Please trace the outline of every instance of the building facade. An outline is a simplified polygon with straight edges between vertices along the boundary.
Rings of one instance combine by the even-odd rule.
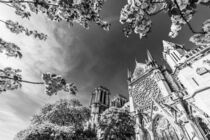
[[[135,140],[210,140],[210,70],[210,46],[200,46],[190,50],[186,50],[182,45],[178,45],[167,41],[163,41],[163,57],[171,69],[169,72],[166,67],[158,65],[151,55],[149,51],[147,51],[147,59],[145,63],[136,62],[134,72],[128,71],[128,87],[129,101],[127,104],[125,98],[118,96],[111,101],[103,102],[107,108],[112,105],[120,107],[124,104],[129,107],[130,113],[135,116],[136,122],[135,128],[136,132]],[[96,106],[92,106],[93,110],[95,110]],[[98,111],[99,115],[100,111]]]
[[[90,104],[91,112],[91,121],[90,119],[91,128],[95,129],[95,128],[97,124],[101,113],[107,109],[108,107],[109,109],[110,103],[110,93],[109,89],[106,88],[102,86],[98,86],[100,87],[95,88],[93,92],[92,93]]]

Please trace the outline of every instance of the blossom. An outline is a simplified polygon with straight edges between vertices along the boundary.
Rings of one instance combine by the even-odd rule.
[[[59,75],[48,73],[44,73],[43,75],[42,73],[42,78],[44,82],[45,86],[45,90],[46,94],[50,96],[56,94],[57,94],[58,91],[65,90],[63,91],[68,92],[75,95],[77,91],[77,90],[76,86],[72,83],[67,83],[66,80]]]
[[[21,131],[16,135],[15,140],[31,140],[44,139],[42,140],[59,139],[67,140],[76,139],[85,140],[89,137],[95,137],[94,132],[88,129],[84,130],[84,124],[90,117],[90,110],[87,108],[81,105],[79,101],[75,99],[67,100],[69,99],[62,99],[52,104],[48,104],[44,106],[38,114],[34,115],[30,125],[27,129]]]
[[[193,35],[194,36],[191,36],[189,40],[193,43],[197,45],[210,45],[210,19],[206,20],[202,25],[202,33],[198,33]]]
[[[97,125],[98,131],[98,138],[101,139],[106,139],[107,137],[111,137],[114,139],[120,138],[121,139],[127,137],[131,137],[135,135],[134,126],[135,122],[133,118],[132,118],[127,110],[122,108],[110,107],[110,108],[106,110],[101,114],[98,126]]]
[[[3,92],[7,91],[8,90],[14,90],[20,88],[22,86],[21,82],[22,78],[20,74],[21,70],[19,69],[12,69],[11,67],[7,67],[3,69],[0,69],[0,93]]]
[[[23,32],[25,32],[25,35],[29,36],[32,35],[35,37],[33,38],[37,38],[41,40],[45,40],[47,39],[47,35],[46,35],[43,33],[39,33],[39,32],[35,30],[33,31],[28,29],[21,25],[17,22],[15,22],[11,20],[7,20],[5,23],[7,28],[13,33],[19,34]]]
[[[6,52],[5,53],[6,55],[12,57],[17,57],[21,58],[22,57],[22,53],[19,51],[21,50],[20,47],[19,47],[15,44],[10,42],[4,41],[4,40],[0,38],[0,53]]]

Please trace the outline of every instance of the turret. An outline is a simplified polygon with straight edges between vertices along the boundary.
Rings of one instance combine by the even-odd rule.
[[[128,85],[131,81],[132,75],[130,70],[128,68],[127,73],[127,77]]]
[[[158,66],[156,62],[153,58],[149,50],[147,50],[147,61],[146,61],[148,69],[149,68],[158,67]]]

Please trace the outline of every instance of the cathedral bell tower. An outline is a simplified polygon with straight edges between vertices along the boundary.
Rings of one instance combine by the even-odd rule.
[[[108,108],[109,108],[110,102],[110,93],[109,89],[106,88],[102,86],[98,86],[100,87],[95,88],[93,92],[92,93],[91,102],[90,100],[91,116],[91,127],[94,128],[98,122],[98,121],[100,114]]]

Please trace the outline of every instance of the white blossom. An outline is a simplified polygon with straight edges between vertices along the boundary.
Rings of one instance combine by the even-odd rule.
[[[52,104],[48,104],[44,106],[38,114],[34,115],[30,126],[26,129],[22,131],[21,131],[16,135],[15,140],[50,140],[50,139],[57,140],[61,140],[59,139],[66,140],[76,139],[81,140],[86,140],[90,137],[95,137],[94,132],[88,129],[84,130],[84,124],[90,117],[90,110],[87,108],[81,105],[79,101],[75,99],[68,100],[66,99],[62,99]]]
[[[20,74],[21,70],[17,69],[12,69],[11,67],[7,67],[3,69],[0,69],[0,93],[3,92],[7,91],[8,90],[14,90],[20,88],[22,86],[21,82],[22,78]]]
[[[67,83],[66,80],[59,75],[48,73],[44,73],[43,75],[42,73],[42,78],[44,82],[45,86],[45,90],[46,94],[50,96],[53,95],[57,94],[58,91],[65,90],[63,91],[68,92],[75,95],[77,91],[77,90],[76,86],[72,83]]]
[[[197,45],[210,45],[210,19],[209,19],[205,21],[202,26],[202,31],[204,32],[195,34],[192,36],[191,36],[189,40],[193,43]]]
[[[0,53],[5,53],[7,56],[12,57],[17,57],[21,58],[22,57],[22,53],[20,51],[20,46],[19,48],[16,44],[9,42],[7,42],[0,38]]]
[[[102,140],[103,139],[107,139],[107,137],[110,137],[114,139],[130,138],[135,135],[134,126],[135,122],[133,118],[132,118],[127,110],[122,108],[110,107],[110,108],[106,110],[101,114],[98,126],[97,135],[98,133],[98,138]]]
[[[209,6],[209,0],[192,1],[188,0],[136,0],[128,0],[128,3],[121,9],[120,23],[125,25],[125,27],[123,30],[126,37],[127,37],[133,32],[139,35],[140,37],[141,38],[147,35],[151,30],[152,26],[152,22],[151,17],[163,12],[167,13],[169,15],[171,22],[171,26],[169,34],[170,37],[173,38],[177,37],[179,32],[182,28],[185,25],[189,26],[189,28],[194,34],[195,32],[193,29],[190,24],[191,19],[192,19],[195,12],[198,4]]]

